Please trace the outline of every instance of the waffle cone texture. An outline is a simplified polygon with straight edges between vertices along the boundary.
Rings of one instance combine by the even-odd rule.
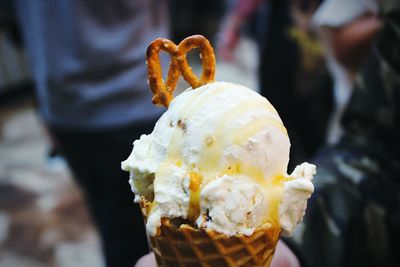
[[[210,229],[197,229],[188,224],[184,224],[164,217],[161,222],[161,226],[157,231],[156,236],[149,236],[150,244],[156,258],[157,264],[160,267],[217,267],[229,266],[248,267],[252,266],[269,267],[279,238],[280,230],[270,224],[266,224],[256,229],[251,236],[237,235],[230,237]],[[141,210],[146,222],[150,209],[151,203],[142,197],[140,201]]]

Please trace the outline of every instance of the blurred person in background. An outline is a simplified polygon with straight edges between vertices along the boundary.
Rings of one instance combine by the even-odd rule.
[[[345,266],[369,266],[373,267],[400,266],[400,141],[400,0],[326,0],[324,13],[331,18],[335,18],[336,27],[329,30],[329,43],[332,48],[332,55],[344,68],[357,72],[352,95],[342,117],[343,135],[334,146],[327,146],[320,151],[314,161],[318,170],[314,180],[315,191],[308,203],[307,213],[302,224],[288,242],[299,258],[303,266],[314,267],[324,266],[328,267]],[[376,16],[371,11],[371,7],[378,12]]]
[[[378,11],[378,3],[374,0],[366,0],[364,1],[345,1],[348,8],[335,10],[339,6],[333,1],[326,1],[321,4],[313,18],[313,24],[319,28],[320,34],[326,51],[325,55],[328,68],[333,78],[334,83],[333,87],[334,109],[331,117],[327,134],[327,143],[332,144],[336,143],[342,135],[343,131],[339,121],[350,98],[355,74],[359,66],[359,59],[354,63],[347,61],[355,57],[362,57],[368,48],[370,37],[376,33],[376,15]],[[340,35],[347,39],[351,38],[353,42],[359,43],[350,49],[352,51],[343,51],[343,47],[337,40],[341,39]],[[344,31],[341,29],[345,24],[352,24]]]
[[[320,21],[324,29],[331,55],[343,69],[355,75],[353,94],[342,116],[343,134],[335,144],[324,147],[317,155],[314,162],[318,167],[317,175],[314,180],[316,191],[310,200],[304,222],[296,230],[293,237],[285,241],[298,258],[302,266],[314,267],[325,266],[400,266],[400,179],[400,144],[399,139],[400,133],[400,1],[393,0],[370,1],[366,0],[325,0],[324,5],[319,11],[321,17],[322,11],[335,21]]]
[[[43,119],[72,170],[77,182],[82,188],[96,226],[100,234],[107,266],[133,266],[138,257],[148,252],[143,220],[138,207],[133,205],[133,196],[128,185],[126,174],[120,171],[120,162],[128,156],[131,150],[133,140],[139,138],[142,133],[150,133],[161,111],[151,104],[151,96],[146,83],[146,75],[145,52],[150,41],[161,36],[168,36],[168,19],[166,1],[130,0],[101,1],[87,0],[81,1],[61,0],[18,0],[14,2],[20,26],[32,68],[40,111]]]
[[[310,158],[325,141],[326,129],[331,107],[330,78],[324,64],[322,47],[309,22],[320,1],[292,0],[235,0],[230,2],[230,9],[221,28],[218,47],[218,54],[223,60],[232,61],[234,57],[234,52],[243,31],[243,26],[252,22],[254,34],[258,45],[259,60],[258,79],[260,91],[277,109],[290,134],[292,146],[290,163],[289,168]]]

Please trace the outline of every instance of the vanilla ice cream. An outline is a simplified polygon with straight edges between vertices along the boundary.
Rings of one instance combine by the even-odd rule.
[[[224,82],[214,82],[195,89],[190,88],[175,98],[156,124],[152,133],[134,141],[134,148],[128,159],[122,163],[122,169],[130,172],[130,183],[137,202],[142,195],[153,203],[147,222],[147,230],[150,235],[154,235],[161,224],[161,217],[180,217],[197,226],[215,230],[230,236],[238,234],[251,235],[258,226],[268,223],[281,227],[283,234],[290,234],[303,217],[308,199],[313,191],[312,178],[315,173],[315,165],[304,163],[297,167],[291,175],[287,174],[290,144],[287,132],[277,112],[268,100],[252,90],[240,85]]]

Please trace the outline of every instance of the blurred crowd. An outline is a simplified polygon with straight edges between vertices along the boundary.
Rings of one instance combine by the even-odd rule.
[[[258,90],[275,106],[288,130],[292,145],[290,168],[304,161],[310,161],[317,165],[315,192],[310,200],[305,219],[292,238],[281,240],[286,245],[281,261],[275,260],[275,266],[400,266],[400,78],[400,0],[207,0],[202,1],[122,0],[107,1],[81,0],[16,0],[12,1],[0,0],[0,30],[6,32],[19,47],[28,53],[39,110],[57,152],[65,158],[82,190],[101,238],[107,266],[134,266],[136,261],[148,251],[142,219],[138,206],[133,205],[133,196],[127,183],[127,174],[120,171],[120,162],[130,153],[132,141],[144,133],[149,133],[163,110],[152,106],[150,93],[146,81],[145,51],[151,40],[160,37],[168,37],[177,43],[185,37],[194,34],[202,34],[212,42],[216,50],[217,60],[232,64],[247,55],[235,53],[238,43],[245,36],[254,40],[258,50]],[[298,258],[285,263],[285,259]]]

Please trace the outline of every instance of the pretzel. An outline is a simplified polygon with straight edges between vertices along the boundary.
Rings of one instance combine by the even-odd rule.
[[[148,80],[150,88],[154,95],[152,99],[153,104],[160,105],[168,106],[173,97],[172,95],[175,88],[180,75],[179,66],[177,58],[178,50],[177,46],[171,41],[165,38],[158,38],[151,43],[148,48],[146,54],[147,58],[148,72]],[[162,72],[159,54],[160,49],[170,54],[171,60],[167,77],[167,81],[164,83],[162,76]]]
[[[163,38],[159,38],[153,41],[149,46],[147,50],[148,79],[151,90],[154,95],[152,101],[154,104],[163,105],[168,108],[170,102],[173,98],[173,92],[177,83],[180,73],[183,77],[194,89],[214,80],[215,74],[215,57],[213,49],[209,41],[204,36],[198,35],[194,35],[186,38],[177,46],[170,40]],[[199,48],[202,61],[202,74],[200,79],[194,74],[186,59],[186,55],[192,48]],[[163,81],[162,76],[162,72],[159,55],[160,49],[170,54],[171,60],[166,82]]]
[[[178,60],[182,76],[190,84],[192,88],[196,88],[201,86],[207,83],[214,81],[215,75],[215,57],[213,49],[210,43],[204,36],[200,35],[194,35],[184,39],[178,46],[179,54]],[[202,61],[202,72],[200,80],[193,72],[186,59],[186,55],[192,48],[199,48]]]

